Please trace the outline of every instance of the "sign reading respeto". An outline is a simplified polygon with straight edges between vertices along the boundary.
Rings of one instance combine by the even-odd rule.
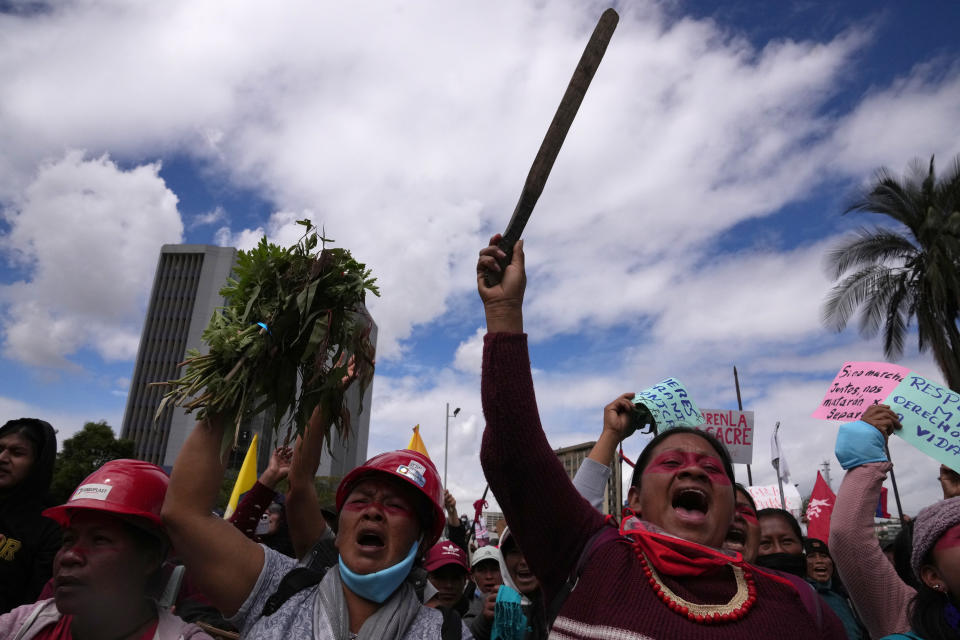
[[[895,433],[927,455],[955,470],[960,471],[960,393],[945,388],[906,368],[884,363],[862,362],[847,362],[839,372],[814,417],[832,420],[853,421],[859,419],[870,405],[886,404],[898,415],[902,428]]]

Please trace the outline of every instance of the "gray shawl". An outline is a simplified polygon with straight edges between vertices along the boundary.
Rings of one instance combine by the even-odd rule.
[[[421,606],[414,589],[408,582],[404,581],[401,585],[362,626],[356,636],[357,640],[401,639],[418,614]],[[314,633],[317,638],[332,638],[336,640],[350,640],[351,636],[349,625],[347,605],[343,590],[345,587],[339,573],[339,567],[335,567],[329,569],[325,578],[319,586],[319,593],[314,605]]]

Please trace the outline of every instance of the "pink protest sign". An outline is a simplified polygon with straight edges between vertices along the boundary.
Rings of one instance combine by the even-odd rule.
[[[834,379],[818,409],[813,413],[813,417],[828,420],[851,421],[859,419],[863,412],[871,405],[882,403],[893,390],[905,377],[910,372],[909,368],[882,362],[846,362]]]

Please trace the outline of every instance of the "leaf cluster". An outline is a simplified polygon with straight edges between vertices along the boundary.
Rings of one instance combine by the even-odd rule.
[[[342,439],[350,435],[350,413],[344,405],[342,379],[347,375],[347,355],[355,359],[355,372],[361,399],[372,381],[374,350],[370,337],[373,322],[365,308],[366,292],[380,295],[370,269],[353,258],[347,249],[326,247],[330,242],[306,219],[297,222],[305,228],[303,237],[292,247],[279,247],[263,238],[253,250],[239,252],[230,279],[220,292],[226,304],[215,312],[202,337],[209,352],[189,351],[182,378],[162,383],[170,386],[157,412],[157,417],[171,403],[189,411],[197,410],[200,420],[210,415],[231,416],[236,423],[234,438],[244,420],[271,409],[275,431],[285,419],[300,433],[318,405]]]
[[[942,175],[937,176],[933,157],[928,164],[915,160],[903,179],[882,168],[860,196],[850,204],[847,211],[879,215],[896,224],[892,227],[861,228],[828,254],[827,263],[832,276],[837,281],[824,304],[823,320],[828,327],[841,331],[853,317],[859,316],[859,333],[870,338],[882,332],[884,351],[888,358],[895,359],[902,355],[910,322],[916,318],[920,351],[931,349],[951,389],[960,385],[960,333],[957,323],[960,318],[960,159],[959,155]]]

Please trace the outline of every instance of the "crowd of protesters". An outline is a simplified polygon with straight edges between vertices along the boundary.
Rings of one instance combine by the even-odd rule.
[[[522,311],[526,277],[522,241],[505,268],[496,235],[480,253],[477,283],[486,316],[481,391],[486,422],[479,462],[508,523],[494,545],[477,538],[428,457],[411,449],[379,453],[348,473],[338,485],[333,505],[320,504],[314,481],[331,418],[317,409],[298,441],[274,451],[268,466],[227,521],[212,512],[225,470],[221,446],[226,421],[214,416],[196,424],[168,476],[157,466],[134,460],[109,461],[83,481],[64,505],[45,504],[56,453],[56,433],[49,423],[29,418],[10,420],[0,430],[0,640],[167,640],[205,638],[460,639],[496,640],[693,638],[960,639],[960,476],[945,467],[940,470],[944,500],[923,508],[892,542],[882,547],[874,530],[874,510],[889,470],[885,441],[901,424],[888,406],[872,405],[858,421],[841,425],[834,452],[846,472],[834,506],[829,541],[808,537],[789,510],[758,509],[749,491],[735,482],[730,453],[712,434],[686,426],[659,432],[637,459],[622,513],[605,517],[600,511],[617,446],[632,432],[632,394],[622,394],[604,408],[600,436],[572,482],[546,439],[535,398]],[[499,271],[498,285],[488,285],[485,275]]]

